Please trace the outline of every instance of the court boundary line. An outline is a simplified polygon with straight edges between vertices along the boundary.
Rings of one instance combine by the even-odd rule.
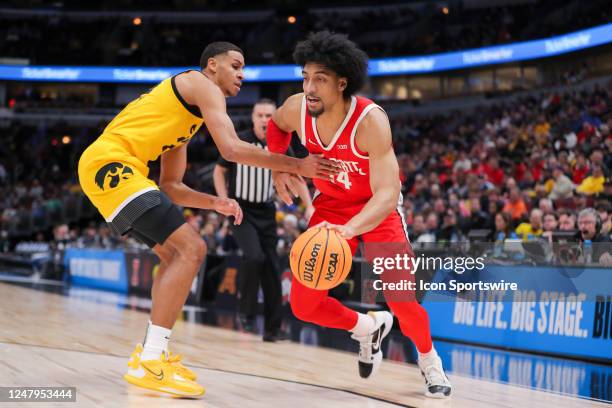
[[[230,370],[215,368],[193,364],[189,364],[189,366],[201,369],[245,376],[260,378],[268,380],[272,380],[325,389],[334,391],[345,392],[357,396],[378,401],[405,408],[418,408],[413,406],[405,404],[387,400],[383,398],[365,394],[352,390],[331,387],[318,384],[314,384],[293,380],[279,378]],[[89,354],[93,355],[122,358],[126,356],[100,352],[77,350],[67,348],[23,343],[7,341],[0,341],[0,344],[14,345],[28,347],[36,347],[46,349]]]

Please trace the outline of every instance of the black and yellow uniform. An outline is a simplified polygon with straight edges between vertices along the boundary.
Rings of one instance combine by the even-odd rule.
[[[150,209],[169,202],[154,181],[147,178],[149,171],[148,162],[156,160],[163,152],[180,146],[188,142],[204,122],[198,108],[187,104],[180,95],[175,85],[175,76],[165,80],[149,91],[127,105],[108,125],[101,136],[85,150],[80,159],[78,169],[79,180],[83,190],[115,232],[123,234],[133,228],[133,222]]]

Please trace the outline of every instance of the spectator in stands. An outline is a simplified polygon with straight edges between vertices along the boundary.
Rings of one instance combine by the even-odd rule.
[[[603,173],[604,177],[606,177],[610,176],[609,171],[611,170],[609,169],[608,169],[604,160],[605,158],[604,154],[601,149],[597,148],[596,148],[591,151],[590,159],[592,166],[596,166],[594,165],[600,166]]]
[[[101,248],[107,249],[111,249],[115,248],[119,245],[120,241],[117,236],[111,233],[110,229],[107,224],[103,224],[99,226],[97,234],[99,238],[98,241]]]
[[[498,187],[502,187],[504,180],[504,172],[500,167],[498,158],[494,156],[491,156],[483,167],[484,174],[486,175],[487,181]]]
[[[562,209],[559,214],[559,230],[564,231],[572,231],[576,230],[576,218],[572,211],[566,209]]]
[[[553,170],[553,174],[554,184],[550,193],[549,196],[550,200],[565,199],[572,197],[575,186],[568,176],[564,174],[563,169],[559,166],[555,166]]]
[[[466,172],[470,170],[472,165],[470,160],[468,157],[467,153],[463,150],[461,150],[458,157],[453,166],[453,172]]]
[[[426,215],[426,220],[425,224],[426,228],[426,232],[420,235],[418,239],[414,242],[425,243],[431,243],[436,242],[437,235],[439,223],[439,218],[437,214],[433,211]]]
[[[590,123],[585,121],[582,126],[581,130],[577,132],[576,137],[577,135],[577,140],[578,144],[584,143],[588,141],[592,138],[595,133],[595,129],[596,129],[594,125]]]
[[[588,251],[585,247],[585,241],[590,241],[592,246],[588,249],[592,252],[590,261],[608,266],[612,266],[612,251],[610,238],[600,233],[601,225],[601,220],[596,210],[590,207],[581,210],[578,216],[578,225],[579,229],[578,236],[579,240],[583,243],[583,251]]]
[[[417,241],[419,237],[427,232],[427,230],[424,218],[422,214],[416,214],[413,218],[412,228],[409,234],[411,241]]]
[[[479,197],[475,197],[469,200],[470,206],[470,213],[469,218],[465,221],[465,225],[462,231],[467,232],[472,229],[491,229],[493,226],[491,222],[491,217],[486,212],[482,211]]]
[[[543,225],[542,230],[543,228],[544,233],[549,232],[553,232],[557,230],[559,224],[558,219],[555,213],[554,212],[551,212],[544,214],[543,221]]]
[[[543,212],[539,208],[535,208],[530,212],[529,222],[521,223],[516,229],[516,234],[524,241],[530,241],[539,236],[543,234]]]
[[[439,219],[443,219],[447,207],[444,199],[440,198],[438,198],[434,201],[433,210],[437,215]],[[436,191],[440,190],[437,186]]]
[[[528,212],[527,207],[524,201],[518,188],[516,187],[511,187],[508,198],[502,212],[506,212],[510,214],[512,219],[516,221],[522,218]]]
[[[553,233],[557,230],[558,226],[558,220],[556,215],[554,212],[544,213],[543,222],[543,230],[542,237],[547,238],[548,242],[552,243],[552,237]]]
[[[588,163],[585,156],[581,153],[577,153],[576,157],[576,161],[572,173],[572,179],[573,183],[579,185],[586,177],[590,170]]]
[[[202,229],[200,234],[206,243],[210,254],[216,254],[220,244],[217,239],[217,236],[214,223],[212,222],[207,222],[205,226]]]
[[[597,164],[592,164],[592,174],[584,179],[581,183],[576,189],[577,192],[587,195],[594,195],[603,192],[604,188],[605,179],[601,165]]]
[[[229,219],[225,218],[217,234],[216,233],[217,239],[221,244],[220,249],[218,252],[219,254],[230,253],[234,253],[240,249],[231,229],[231,224]]]
[[[601,223],[601,228],[600,232],[602,235],[609,236],[612,232],[612,204],[607,201],[601,201],[596,204],[595,208],[598,213],[600,217]]]
[[[66,249],[69,245],[71,241],[70,232],[68,225],[64,224],[60,224],[53,228],[53,241],[57,248],[57,249],[61,250]]]
[[[534,135],[539,144],[545,144],[550,135],[550,123],[546,119],[544,115],[539,115],[538,120],[534,127]]]
[[[29,192],[29,196],[33,198],[40,199],[42,198],[43,194],[43,188],[38,179],[34,179],[30,187]]]
[[[284,216],[282,220],[282,227],[278,229],[278,247],[280,251],[287,253],[290,251],[291,246],[293,243],[301,233],[299,227],[298,218],[293,214],[289,213]]]
[[[95,223],[90,222],[87,227],[84,231],[83,235],[77,239],[77,246],[80,248],[84,248],[99,247],[99,238],[97,234],[97,229]]]
[[[513,239],[517,238],[516,233],[512,229],[512,220],[510,214],[503,212],[498,212],[495,217],[495,227],[494,238],[496,242],[502,242],[508,239]]]
[[[554,206],[552,200],[548,198],[541,198],[538,203],[538,207],[544,214],[554,212]]]
[[[436,242],[441,242],[454,243],[461,242],[464,238],[458,226],[456,212],[452,208],[448,208],[445,212],[443,218],[443,223],[436,235]]]

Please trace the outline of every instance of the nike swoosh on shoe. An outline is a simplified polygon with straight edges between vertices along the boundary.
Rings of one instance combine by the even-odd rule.
[[[160,369],[160,374],[156,373],[147,367],[143,365],[144,368],[158,380],[163,380],[164,376],[163,369]]]

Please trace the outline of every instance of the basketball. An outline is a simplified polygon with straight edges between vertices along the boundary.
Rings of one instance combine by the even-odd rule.
[[[290,266],[294,277],[310,289],[327,290],[336,287],[345,280],[351,270],[352,260],[352,253],[347,241],[336,231],[325,228],[311,228],[299,236],[293,245],[290,254]]]

